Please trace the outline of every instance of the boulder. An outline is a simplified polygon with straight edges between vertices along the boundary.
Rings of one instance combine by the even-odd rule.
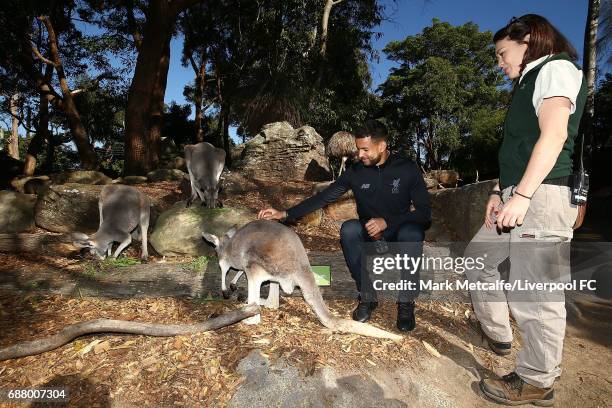
[[[35,228],[34,219],[34,208],[37,196],[33,195],[28,195],[16,192],[8,191],[0,191],[0,233],[11,233],[27,231]]]
[[[123,176],[125,177],[120,177],[112,181],[114,182],[112,183],[129,185],[134,185],[146,183],[148,182],[148,178],[144,176]]]
[[[184,180],[182,179],[188,175],[186,173],[180,170],[176,169],[158,169],[148,173],[147,176],[148,180],[152,182],[161,181],[179,181]]]
[[[34,178],[29,180],[24,184],[23,189],[24,189],[23,193],[26,194],[42,195],[47,191],[51,184],[51,180],[46,180],[39,178]]]
[[[52,232],[65,233],[77,231],[88,233],[95,232],[99,226],[99,218],[98,199],[103,186],[99,185],[67,184],[63,185],[53,185],[37,200],[35,208],[35,221],[37,226]],[[160,209],[163,205],[160,199],[151,198],[152,203],[150,221],[150,225],[154,225],[156,214],[161,213]]]
[[[264,126],[261,132],[243,145],[237,147],[236,149],[243,149],[239,160],[233,165],[248,177],[255,178],[319,181],[331,179],[329,164],[326,156],[322,137],[311,126],[305,126],[295,129],[287,122],[277,122]]]
[[[174,140],[168,137],[162,137],[160,143],[160,154],[163,156],[169,156],[176,155],[181,153],[175,143]]]
[[[449,237],[454,240],[469,242],[484,223],[485,208],[488,197],[488,193],[496,184],[498,180],[489,180],[456,188],[443,189],[430,192],[432,203],[432,231],[428,233],[428,240],[440,240],[440,237]]]
[[[80,231],[88,233],[94,232],[98,229],[99,223],[99,219],[98,198],[103,187],[102,185],[93,185],[71,183],[67,184],[52,185],[46,193],[40,197],[35,206],[35,221],[37,226],[52,232],[66,233],[74,231]]]
[[[215,251],[213,247],[205,242],[202,237],[202,232],[207,232],[221,237],[234,225],[240,227],[256,219],[256,214],[247,209],[239,208],[223,208],[209,209],[196,205],[186,208],[185,202],[180,201],[162,213],[158,218],[150,238],[150,243],[159,254],[173,256],[188,255],[192,256],[215,255]]]
[[[353,192],[349,190],[337,201],[328,205],[323,208],[324,212],[327,216],[335,221],[341,222],[346,220],[358,218],[356,204]],[[313,195],[318,193],[328,187],[332,182],[325,182],[323,183],[318,183],[313,186]]]
[[[21,193],[24,193],[24,188],[25,184],[29,182],[31,180],[35,180],[48,181],[50,180],[49,176],[44,175],[42,176],[35,176],[17,177],[13,179],[10,183],[12,188]]]
[[[110,184],[112,183],[112,179],[101,172],[85,170],[76,170],[78,171],[63,172],[50,175],[53,184],[80,184],[101,185]]]
[[[179,156],[175,156],[169,158],[165,160],[161,166],[162,168],[167,169],[176,169],[187,172],[186,162],[184,158],[184,157]]]

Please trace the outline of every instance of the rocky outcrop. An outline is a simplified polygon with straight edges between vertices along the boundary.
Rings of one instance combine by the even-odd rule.
[[[0,191],[0,233],[11,233],[27,231],[35,228],[34,219],[34,208],[36,201],[36,196],[9,191]]]
[[[264,126],[259,134],[243,145],[236,148],[242,150],[239,161],[234,163],[234,167],[249,177],[272,179],[320,181],[329,180],[331,176],[322,137],[310,126],[305,126],[295,129],[287,122],[277,122]]]
[[[180,181],[187,177],[186,173],[180,170],[176,169],[158,169],[148,173],[147,177],[150,182],[163,181]]]
[[[490,180],[463,186],[459,188],[442,189],[430,192],[432,200],[432,227],[426,232],[426,240],[431,241],[449,240],[470,241],[484,223],[485,208],[488,197],[488,193],[496,184],[498,180]]]
[[[77,231],[88,233],[95,232],[99,226],[99,214],[98,201],[101,190],[105,186],[97,185],[71,184],[53,185],[37,200],[35,208],[35,221],[37,226],[52,232],[65,233]],[[153,225],[163,203],[159,199],[151,198],[152,203],[150,225]]]
[[[73,183],[78,184],[103,185],[112,183],[112,179],[101,172],[84,170],[76,170],[78,171],[63,172],[50,175],[53,184],[69,184]]]

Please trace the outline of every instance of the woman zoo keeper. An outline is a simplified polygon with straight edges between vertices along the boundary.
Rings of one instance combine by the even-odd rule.
[[[510,257],[509,284],[515,281],[544,282],[567,282],[570,276],[569,247],[578,210],[571,202],[570,182],[572,171],[572,154],[586,95],[586,84],[581,70],[574,62],[577,57],[576,51],[560,32],[541,16],[530,14],[512,20],[493,36],[499,66],[514,85],[511,103],[505,120],[503,140],[499,153],[500,177],[487,202],[485,222],[468,246],[465,256],[482,256],[486,253],[484,269],[467,271],[469,282],[492,283],[500,280],[499,263]],[[501,355],[510,353],[512,338],[508,307],[517,323],[523,340],[523,347],[517,354],[515,371],[498,379],[483,379],[480,386],[485,395],[498,402],[510,405],[533,403],[549,407],[554,401],[553,383],[559,375],[566,321],[566,313],[563,293],[538,290],[527,291],[479,290],[470,292],[475,314],[492,350]]]

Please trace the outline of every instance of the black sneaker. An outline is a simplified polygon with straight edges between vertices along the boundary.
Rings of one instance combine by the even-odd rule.
[[[398,330],[406,332],[414,330],[416,322],[414,312],[415,304],[414,300],[409,302],[398,302],[398,309],[396,327],[397,325]]]
[[[366,322],[370,319],[373,309],[374,311],[378,304],[377,302],[368,302],[360,300],[357,306],[353,311],[352,316],[353,320],[360,322]]]

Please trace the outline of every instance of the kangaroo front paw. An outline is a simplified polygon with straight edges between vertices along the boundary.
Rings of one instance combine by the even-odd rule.
[[[231,296],[231,292],[230,292],[226,290],[222,290],[222,295],[224,299],[229,299]]]
[[[244,323],[247,324],[252,325],[259,324],[261,320],[261,315],[259,314],[256,315],[243,320]]]

